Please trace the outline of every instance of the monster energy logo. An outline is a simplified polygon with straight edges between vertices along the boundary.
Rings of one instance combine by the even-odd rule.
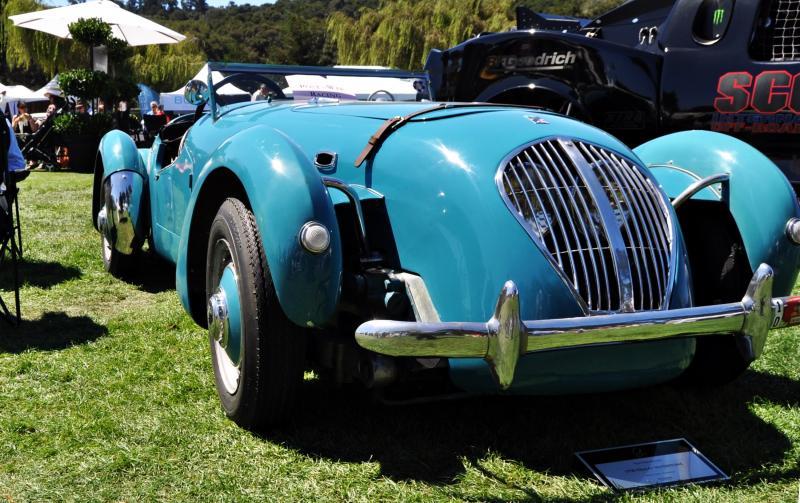
[[[722,23],[725,15],[725,9],[718,9],[714,11],[713,19],[713,23],[714,25],[718,25]]]

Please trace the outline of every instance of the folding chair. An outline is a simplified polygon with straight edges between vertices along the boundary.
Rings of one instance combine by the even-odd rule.
[[[20,230],[15,220],[14,208],[16,205],[18,217],[18,207],[16,203],[17,191],[15,181],[8,176],[8,149],[10,132],[5,120],[0,120],[0,273],[11,267],[11,284],[13,299],[10,306],[0,295],[0,319],[5,321],[15,326],[21,322],[20,299],[19,256],[20,249],[17,242],[17,237]]]

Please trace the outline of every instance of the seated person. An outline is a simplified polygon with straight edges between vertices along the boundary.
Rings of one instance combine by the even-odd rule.
[[[77,115],[85,116],[89,114],[88,113],[86,105],[82,100],[80,100],[76,103],[75,107],[75,111]]]
[[[18,107],[18,113],[12,118],[12,128],[15,134],[21,134],[26,135],[35,132],[38,126],[31,116],[27,111],[27,105],[23,102],[19,102]]]
[[[251,101],[269,100],[270,96],[269,91],[267,85],[262,83],[257,91],[252,94]]]
[[[159,104],[155,101],[151,101],[150,104],[150,111],[146,114],[149,115],[164,115],[164,111],[159,108]]]

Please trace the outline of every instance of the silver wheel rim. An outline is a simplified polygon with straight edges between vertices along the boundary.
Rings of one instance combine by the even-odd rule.
[[[110,262],[112,253],[112,247],[110,242],[104,234],[102,234],[102,252],[105,262]]]
[[[234,265],[230,247],[224,239],[217,240],[216,247],[224,247],[224,252],[219,258],[218,270],[215,293],[208,300],[208,310],[209,332],[212,341],[214,357],[220,381],[226,393],[233,395],[237,392],[240,384],[243,344],[241,328],[237,326],[240,347],[238,361],[234,361],[228,353],[229,337],[236,334],[231,334],[230,315],[241,316],[238,312],[232,314],[229,309],[239,310],[238,291],[238,274]],[[229,303],[229,295],[235,295],[235,302]],[[224,288],[223,282],[227,282],[228,288]],[[225,274],[232,274],[226,279]]]

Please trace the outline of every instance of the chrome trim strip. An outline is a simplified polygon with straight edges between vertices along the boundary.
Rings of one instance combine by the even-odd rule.
[[[645,214],[651,224],[645,227],[652,239],[652,245],[653,267],[657,266],[656,258],[662,269],[656,272],[663,306],[669,302],[666,296],[666,285],[662,284],[669,272],[669,256],[672,237],[666,237],[670,232],[668,221],[670,220],[668,211],[661,197],[655,202],[653,194],[660,194],[652,183],[638,170],[625,170],[625,174],[639,190],[638,194],[646,211]],[[658,232],[659,228],[664,232]]]
[[[616,272],[620,303],[619,310],[623,312],[634,312],[633,295],[633,286],[630,262],[628,258],[626,246],[617,222],[616,214],[605,194],[604,190],[587,159],[580,152],[574,140],[558,140],[578,169],[581,176],[589,188],[602,219],[603,225],[611,250],[612,261]],[[609,310],[613,310],[613,306],[609,306]]]
[[[391,356],[466,358],[484,358],[491,367],[501,389],[508,389],[513,382],[514,371],[521,355],[545,351],[704,336],[743,336],[748,343],[753,359],[761,355],[769,329],[779,324],[774,323],[776,311],[786,299],[772,299],[773,269],[763,263],[756,271],[741,302],[702,307],[548,320],[522,321],[519,316],[519,295],[513,282],[506,282],[500,293],[493,317],[486,323],[471,322],[421,323],[380,320],[369,321],[358,327],[355,337],[358,344],[369,351]]]
[[[361,201],[353,188],[343,181],[332,177],[322,177],[323,183],[327,188],[333,188],[342,192],[349,200],[353,206],[357,222],[357,227],[359,234],[359,242],[366,257],[370,255],[370,250],[367,238],[366,228]]]
[[[603,249],[604,247],[596,228],[590,222],[587,226],[585,215],[590,215],[591,211],[580,187],[578,187],[577,193],[583,207],[584,217],[579,220],[586,238],[586,250],[592,263],[595,280],[595,286],[597,290],[598,300],[601,299],[599,271],[595,258],[595,254],[599,255],[599,260],[603,273],[608,293],[608,288],[610,284],[610,280],[605,260],[603,258]],[[571,173],[568,164],[559,153],[557,149],[553,149],[562,167],[567,173]],[[538,152],[539,149],[546,151],[541,145],[535,145],[531,147],[541,162],[544,164],[544,160]],[[581,215],[581,209],[576,206],[574,206],[577,215]],[[587,276],[587,292],[591,291]],[[594,247],[590,241],[590,236],[594,238]],[[567,193],[574,198],[568,189]],[[591,297],[588,302],[591,306]]]
[[[685,168],[670,164],[661,164],[656,163],[652,164],[648,164],[646,167],[649,169],[657,168],[670,169],[674,171],[680,172],[687,175],[696,180],[701,180],[701,177],[695,173]],[[710,190],[715,193],[716,193],[717,197],[722,198],[722,194],[714,188],[710,186]]]
[[[677,196],[672,202],[672,206],[676,209],[702,190],[718,183],[728,183],[730,179],[730,175],[726,173],[720,173],[705,178],[693,183]]]
[[[631,255],[633,255],[636,271],[640,278],[638,284],[640,297],[642,300],[642,308],[644,308],[643,300],[644,298],[644,287],[641,278],[644,271],[643,265],[647,264],[643,249],[639,246],[635,246],[636,243],[641,242],[638,225],[635,229],[639,241],[633,240],[633,234],[630,229],[631,219],[627,219],[623,218],[623,224],[631,249]],[[608,170],[608,174],[613,178],[616,185],[622,188],[627,188],[617,175],[613,168]],[[617,206],[622,212],[623,204],[615,191],[611,191],[612,195]],[[595,157],[586,146],[586,144],[580,143],[580,147],[586,155],[593,158]],[[653,293],[649,275],[647,275],[647,285],[650,296],[652,310],[652,303]],[[607,185],[612,186],[608,176],[602,170],[598,170],[606,181]],[[630,195],[626,190],[626,195],[630,200]],[[590,145],[592,151],[596,150]],[[638,261],[641,255],[642,261]],[[636,304],[634,297],[634,307]]]
[[[616,170],[620,175],[622,182],[620,186],[626,193],[629,206],[634,216],[633,220],[636,225],[637,234],[639,241],[630,244],[636,247],[647,267],[643,269],[648,286],[648,290],[651,294],[649,310],[656,309],[653,305],[653,298],[662,298],[663,292],[660,275],[656,270],[655,275],[659,277],[658,283],[654,292],[651,277],[655,268],[656,254],[654,243],[655,239],[653,224],[643,209],[645,205],[644,196],[635,185],[630,174],[630,167],[621,165],[608,156],[600,154],[603,159],[612,171]],[[644,298],[640,309],[645,310]],[[649,249],[650,259],[646,257]],[[649,226],[644,224],[649,222]]]

